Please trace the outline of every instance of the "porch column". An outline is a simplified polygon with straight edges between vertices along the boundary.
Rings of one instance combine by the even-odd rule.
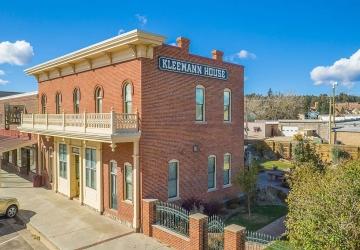
[[[53,190],[56,192],[58,192],[58,160],[58,146],[54,136],[54,142],[53,159]]]
[[[37,136],[37,169],[36,173],[39,175],[43,174],[42,173],[42,163],[43,165],[42,160],[41,153],[42,149],[41,147],[40,138],[41,138],[39,134]]]
[[[133,226],[138,233],[140,226],[140,198],[141,200],[140,193],[140,175],[139,154],[139,140],[137,140],[133,142],[133,176],[134,186],[133,184],[134,190],[134,205],[133,207],[134,211],[133,222]]]
[[[85,169],[84,164],[84,154],[85,148],[82,143],[80,148],[79,165],[79,172],[80,176],[79,187],[79,199],[82,206],[84,203],[84,176],[83,169]]]

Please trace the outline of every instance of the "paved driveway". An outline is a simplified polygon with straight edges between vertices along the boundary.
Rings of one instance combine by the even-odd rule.
[[[13,196],[17,197],[20,203],[20,212],[19,216],[26,222],[29,229],[41,237],[41,241],[49,248],[68,249],[85,249],[89,248],[102,249],[169,249],[154,239],[140,234],[134,233],[130,228],[104,216],[98,214],[90,209],[80,205],[77,201],[71,201],[59,194],[54,193],[53,191],[42,188],[33,188],[31,183],[13,174],[0,170],[0,195]]]

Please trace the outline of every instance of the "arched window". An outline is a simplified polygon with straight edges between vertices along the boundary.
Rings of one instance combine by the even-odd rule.
[[[95,90],[95,112],[98,113],[102,113],[103,109],[103,91],[102,87],[97,87]]]
[[[62,94],[59,92],[57,92],[55,97],[56,107],[56,114],[60,114],[61,113],[62,103]]]
[[[225,153],[224,156],[223,174],[223,185],[226,186],[231,184],[231,154],[229,153]]]
[[[216,189],[216,156],[214,155],[210,155],[208,158],[208,190],[212,190]]]
[[[179,196],[179,161],[177,160],[170,160],[168,164],[168,198],[171,199],[178,198]]]
[[[80,97],[81,97],[79,88],[75,88],[73,92],[73,109],[75,114],[76,112],[76,114],[80,112]]]
[[[225,89],[224,92],[224,121],[230,122],[231,120],[231,91],[229,89]]]
[[[41,113],[43,114],[47,113],[46,112],[47,98],[45,94],[44,93],[41,97]]]
[[[124,86],[124,91],[123,89],[124,96],[123,94],[124,100],[124,113],[132,113],[132,92],[133,92],[132,88],[132,84],[130,83],[126,83]]]
[[[197,86],[196,87],[195,95],[196,105],[196,121],[205,121],[205,89],[203,86],[199,85]]]
[[[129,163],[125,163],[124,166],[124,196],[125,200],[129,201],[133,201],[133,169],[131,164]]]

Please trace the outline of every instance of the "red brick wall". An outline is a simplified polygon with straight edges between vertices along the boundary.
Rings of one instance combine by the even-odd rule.
[[[105,213],[110,214],[122,220],[131,223],[133,222],[133,205],[128,202],[125,202],[124,177],[124,164],[127,162],[133,165],[133,160],[132,156],[133,148],[133,143],[122,143],[117,145],[116,149],[115,147],[115,152],[112,152],[109,144],[103,144],[102,159],[103,163],[104,197],[104,207]],[[117,180],[118,202],[118,209],[119,210],[115,211],[109,207],[110,203],[110,161],[114,159],[117,163]]]
[[[140,157],[142,172],[142,192],[143,198],[157,198],[161,200],[167,200],[167,189],[168,161],[174,159],[179,160],[180,170],[180,197],[184,200],[193,196],[201,199],[210,200],[215,199],[219,201],[223,198],[231,197],[238,191],[234,185],[229,188],[223,189],[223,154],[232,153],[232,176],[235,176],[238,170],[243,167],[243,70],[241,66],[225,63],[202,57],[186,54],[182,49],[172,46],[164,45],[155,48],[154,59],[143,59],[142,76],[142,118],[141,123],[142,134],[140,144]],[[226,81],[190,75],[162,71],[158,69],[157,60],[160,55],[224,68],[228,69],[228,80]],[[206,124],[195,124],[195,88],[199,83],[205,87],[206,113]],[[208,156],[213,154],[217,156],[216,175],[217,191],[207,192],[207,162]],[[223,123],[223,91],[226,87],[232,90],[232,124]],[[198,144],[201,152],[193,153],[193,144]]]
[[[164,244],[169,245],[174,248],[177,249],[192,249],[192,247],[190,243],[190,239],[186,237],[184,237],[178,234],[174,233],[159,226],[153,225],[152,228],[153,237],[158,240]]]
[[[62,92],[62,108],[67,113],[73,113],[73,92],[76,87],[80,88],[81,95],[80,106],[80,112],[95,112],[95,103],[94,94],[96,86],[102,86],[104,90],[103,108],[103,112],[110,112],[112,106],[116,112],[123,112],[122,89],[124,82],[128,80],[133,83],[134,87],[133,104],[133,111],[135,114],[137,108],[141,109],[141,104],[140,93],[141,89],[140,80],[140,60],[132,60],[130,61],[116,64],[109,66],[86,71],[79,73],[42,82],[39,83],[39,100],[44,92],[47,97],[47,113],[55,113],[55,96],[57,92]],[[39,101],[39,113],[40,111],[41,104]]]

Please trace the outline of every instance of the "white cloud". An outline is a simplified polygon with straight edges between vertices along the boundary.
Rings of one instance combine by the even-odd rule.
[[[5,72],[2,70],[0,70],[0,76],[5,75]]]
[[[256,55],[255,54],[250,52],[246,50],[240,50],[240,52],[236,53],[236,56],[241,59],[256,59]]]
[[[23,65],[29,62],[32,57],[34,54],[32,46],[27,42],[23,40],[21,41],[17,41],[14,43],[8,42],[10,41],[5,41],[0,43],[0,64],[6,63],[14,65]]]
[[[170,43],[169,45],[173,46],[177,46],[177,43],[175,42]]]
[[[125,31],[124,29],[119,29],[118,34],[119,35],[120,35],[126,32]]]
[[[236,53],[229,56],[226,56],[225,59],[226,60],[234,63],[240,59],[250,59],[254,60],[256,59],[256,55],[255,54],[243,49]]]
[[[315,83],[317,85],[327,83],[331,83],[336,81],[346,86],[352,87],[356,82],[360,82],[360,49],[353,54],[353,55],[348,58],[342,58],[336,61],[330,66],[318,66],[313,69],[310,74],[311,78]]]
[[[135,15],[135,16],[138,20],[139,21],[141,26],[143,26],[147,24],[148,20],[146,16],[138,14]]]
[[[1,79],[0,80],[0,85],[4,85],[8,83],[9,81]]]

